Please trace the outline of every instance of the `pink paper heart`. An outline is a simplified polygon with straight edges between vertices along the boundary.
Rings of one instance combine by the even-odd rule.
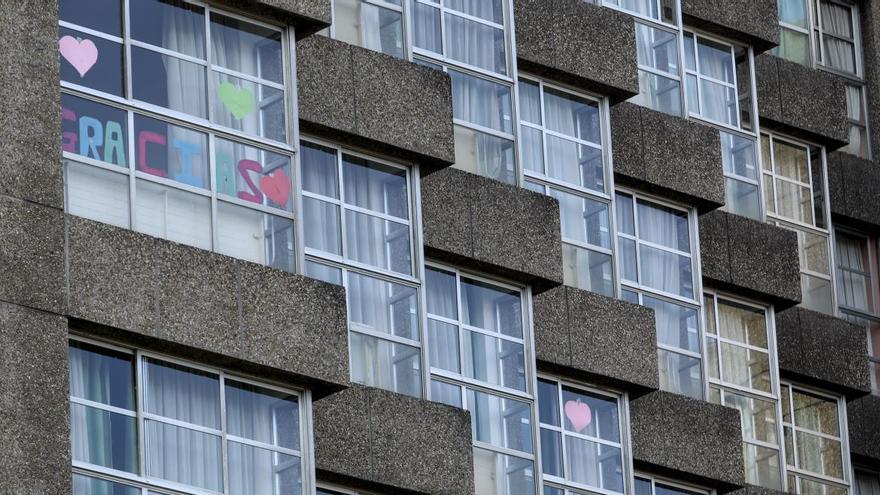
[[[88,39],[78,40],[72,36],[66,35],[59,40],[59,49],[62,57],[72,65],[82,77],[94,66],[98,58],[98,50],[94,42]]]
[[[565,414],[574,428],[575,432],[579,433],[590,424],[592,417],[591,411],[589,407],[586,403],[570,400],[565,403],[564,408]]]
[[[291,190],[291,181],[283,169],[279,169],[272,173],[264,176],[260,179],[260,188],[267,197],[273,201],[276,205],[285,206],[289,198]]]

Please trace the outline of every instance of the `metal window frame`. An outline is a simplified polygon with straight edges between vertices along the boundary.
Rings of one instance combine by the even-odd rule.
[[[409,29],[406,4],[408,0],[402,0],[400,6],[388,0],[349,0],[354,3],[370,5],[380,9],[384,9],[399,13],[401,14],[401,40],[402,44],[401,51],[404,59],[409,59],[411,51],[411,41],[407,33]],[[333,39],[338,39],[336,30],[337,24],[337,0],[331,0],[331,25],[325,29],[328,36]],[[358,46],[366,48],[366,44],[362,38]],[[395,55],[385,53],[390,56]],[[365,32],[362,29],[361,34]]]
[[[651,483],[651,495],[656,495],[656,485],[659,484],[674,489],[686,491],[690,494],[714,495],[718,492],[716,490],[676,480],[671,479],[667,477],[650,474],[643,472],[634,472],[634,478],[638,478]]]
[[[128,176],[128,229],[137,231],[137,181],[145,181],[185,193],[193,193],[210,199],[210,246],[205,249],[217,252],[219,243],[218,228],[219,219],[218,202],[232,204],[291,221],[294,248],[293,271],[299,266],[295,247],[299,241],[298,229],[295,173],[297,156],[295,144],[298,132],[297,113],[295,73],[296,61],[294,27],[278,24],[231,9],[217,8],[211,4],[197,0],[185,0],[203,9],[205,36],[204,42],[207,115],[204,119],[135,99],[132,86],[132,46],[149,50],[160,54],[194,62],[191,57],[135,40],[131,37],[130,0],[121,0],[123,18],[121,22],[122,37],[112,36],[59,19],[58,25],[122,44],[124,78],[123,96],[117,96],[65,81],[60,82],[62,94],[83,99],[124,112],[126,116],[127,167],[112,166],[71,152],[62,152],[63,161],[73,161]],[[216,68],[211,59],[211,25],[212,13],[276,31],[281,35],[283,79],[281,84],[223,68],[224,73],[281,91],[284,101],[286,142],[279,142],[213,123],[214,99],[211,78]],[[218,138],[232,143],[251,147],[262,153],[270,152],[287,157],[291,172],[291,196],[292,212],[221,195],[216,184],[216,143]],[[205,135],[208,181],[204,188],[198,188],[164,178],[153,176],[137,169],[134,133],[134,118],[136,114]],[[69,194],[65,194],[65,210],[69,210]],[[67,190],[67,165],[63,171]]]
[[[785,474],[795,477],[795,482],[799,486],[801,479],[837,486],[846,489],[850,494],[852,490],[852,476],[853,470],[849,454],[848,429],[848,423],[846,411],[846,401],[845,397],[788,380],[782,380],[781,385],[781,393],[788,395],[790,421],[786,422],[783,415],[782,428],[788,428],[793,432],[801,431],[811,435],[840,442],[843,480],[807,471],[798,467],[797,452],[797,436],[792,433],[791,438],[794,456],[794,463],[790,464],[786,458]],[[795,417],[793,395],[794,391],[798,391],[836,402],[837,408],[839,437],[818,432],[794,425]],[[789,491],[795,487],[788,487]]]
[[[538,372],[536,381],[550,381],[554,383],[556,388],[555,394],[558,404],[560,416],[563,414],[562,395],[562,388],[566,387],[615,400],[618,410],[618,431],[620,442],[613,442],[597,438],[565,431],[562,426],[558,427],[541,422],[540,417],[536,417],[535,422],[539,440],[541,430],[545,429],[557,432],[561,434],[562,466],[564,472],[567,465],[567,450],[564,437],[569,436],[613,447],[619,449],[621,454],[622,477],[624,482],[623,492],[617,492],[569,481],[565,477],[561,478],[544,474],[541,469],[541,487],[538,493],[544,493],[543,486],[547,486],[564,490],[570,489],[609,495],[619,495],[633,493],[633,474],[630,435],[629,408],[628,410],[629,395],[625,392],[601,388],[552,375],[553,374]],[[536,405],[541,401],[536,389]],[[541,450],[540,441],[536,448]],[[564,418],[560,417],[560,422],[564,422]]]
[[[69,342],[77,342],[132,355],[131,367],[135,410],[124,414],[135,419],[137,441],[139,473],[130,473],[90,464],[83,461],[72,461],[74,475],[80,475],[123,484],[140,489],[143,495],[147,495],[147,491],[170,494],[175,493],[201,495],[213,495],[227,493],[229,489],[229,465],[227,455],[229,441],[241,443],[277,453],[297,457],[300,463],[300,479],[303,492],[308,493],[314,488],[314,449],[312,431],[312,402],[310,390],[303,388],[293,388],[260,378],[216,367],[208,366],[154,351],[128,347],[122,344],[72,333],[68,337]],[[216,492],[150,476],[146,472],[146,459],[145,430],[146,420],[157,421],[195,431],[204,431],[219,437],[222,459],[223,492]],[[169,418],[162,418],[145,412],[145,362],[147,358],[216,375],[218,386],[218,406],[220,410],[220,430],[209,432],[207,428],[189,424]],[[267,390],[286,394],[296,398],[299,411],[299,439],[300,447],[298,451],[231,436],[226,431],[225,384],[227,380],[251,385]],[[93,407],[84,400],[70,396],[70,402]],[[117,413],[114,407],[99,404],[99,409]]]

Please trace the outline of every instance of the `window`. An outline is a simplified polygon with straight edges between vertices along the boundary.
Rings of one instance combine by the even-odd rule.
[[[308,452],[309,427],[306,412],[311,407],[308,393],[291,391],[148,353],[74,339],[69,346],[70,382],[71,448],[74,472],[73,491],[75,495],[110,493],[127,495],[181,493],[285,494],[306,492],[311,467],[303,452]]]
[[[880,299],[880,289],[878,289],[878,249],[876,239],[844,231],[838,229],[835,233],[837,273],[837,297],[842,317],[854,323],[864,326],[868,333],[868,350],[873,390],[880,395]]]
[[[690,32],[684,34],[685,72],[689,112],[706,119],[737,128],[739,124],[739,113],[734,48],[730,45]]]
[[[847,435],[845,428],[845,407],[843,398],[830,396],[804,389],[792,384],[782,384],[782,404],[788,490],[793,493],[824,493],[828,495],[847,495],[849,485],[849,449],[846,441]]]
[[[301,144],[301,165],[303,188],[304,241],[306,258],[305,275],[346,286],[350,342],[352,381],[419,397],[422,393],[418,281],[414,274],[415,259],[414,222],[412,172],[409,168],[304,140]]]
[[[184,1],[142,1],[100,0],[85,6],[73,0],[62,0],[59,5],[62,102],[62,143],[67,211],[76,215],[293,272],[294,268],[293,154],[290,125],[288,34],[282,29]]]
[[[803,300],[802,306],[828,314],[834,314],[834,297],[832,286],[831,260],[826,197],[824,149],[770,135],[763,135],[762,140],[765,204],[769,223],[797,232],[798,236]]]
[[[400,58],[406,58],[404,42],[403,19],[403,7],[400,0],[333,0],[333,24],[329,29],[333,31],[333,38]]]
[[[780,418],[778,382],[775,375],[777,367],[773,343],[772,319],[765,308],[740,302],[715,294],[707,293],[705,297],[706,319],[706,354],[710,390],[709,395],[710,401],[738,409],[741,414],[744,441],[743,452],[747,483],[779,491],[783,491]]]
[[[689,487],[678,483],[651,477],[641,474],[635,476],[635,495],[707,495],[710,491],[693,487]]]
[[[847,107],[850,126],[849,144],[840,150],[867,159],[871,158],[867,119],[867,99],[865,93],[860,27],[860,16],[858,4],[847,0],[778,0],[780,23],[780,45],[773,50],[776,55],[803,65],[820,67],[840,75],[846,79]]]
[[[427,303],[428,356],[431,372],[430,399],[469,410],[472,416],[476,481],[476,494],[522,495],[535,493],[533,410],[531,356],[526,346],[530,338],[526,329],[527,316],[523,302],[526,297],[523,290],[462,273],[450,268],[427,265],[425,286]]]
[[[683,98],[682,94],[679,55],[679,31],[666,26],[654,25],[637,21],[635,24],[640,93],[631,100],[640,105],[675,116],[683,116]]]
[[[658,355],[662,389],[697,398],[704,398],[701,362],[700,305],[698,281],[695,275],[700,273],[695,254],[694,215],[690,211],[658,203],[631,193],[618,192],[616,198],[619,260],[623,299],[655,309],[658,344]]]
[[[621,418],[625,418],[620,397],[551,379],[538,378],[538,402],[540,426],[542,468],[545,490],[562,490],[567,487],[624,494],[627,474],[626,461],[624,456],[625,432]]]
[[[855,470],[855,476],[856,480],[855,487],[855,495],[880,495],[880,474],[862,470]]]
[[[611,175],[606,164],[607,118],[605,102],[577,95],[535,80],[520,77],[519,82],[521,160],[525,177],[525,187],[556,198],[560,201],[564,263],[564,278],[566,285],[593,291],[613,298],[616,293],[610,221],[610,205]]]

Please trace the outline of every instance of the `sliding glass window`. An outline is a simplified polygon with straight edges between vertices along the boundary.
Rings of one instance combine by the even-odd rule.
[[[563,246],[564,280],[567,285],[613,297],[617,294],[614,273],[611,219],[611,174],[608,168],[607,102],[574,93],[535,79],[519,77],[521,162],[524,170],[524,187],[558,199],[560,203]]]
[[[304,270],[306,275],[346,287],[350,342],[352,381],[418,397],[422,397],[421,330],[419,314],[419,280],[417,276],[414,225],[419,224],[414,214],[413,173],[410,168],[313,141],[302,141],[301,146],[301,167],[303,187],[303,219],[306,262]]]

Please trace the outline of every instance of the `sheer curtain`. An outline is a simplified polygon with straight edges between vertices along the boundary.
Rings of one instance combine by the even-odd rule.
[[[819,1],[822,26],[825,32],[834,35],[847,38],[853,38],[852,12],[847,8],[832,3],[826,0]],[[852,73],[856,73],[855,54],[855,49],[852,43],[825,34],[822,41],[825,49],[826,64],[837,69]]]
[[[655,248],[643,245],[639,247],[642,260],[641,266],[643,282],[650,287],[686,297],[693,297],[693,284],[689,258]],[[673,214],[666,210],[645,205],[640,203],[638,209],[640,238],[667,247],[684,251],[689,251],[689,243],[688,234],[682,231],[682,218]]]

